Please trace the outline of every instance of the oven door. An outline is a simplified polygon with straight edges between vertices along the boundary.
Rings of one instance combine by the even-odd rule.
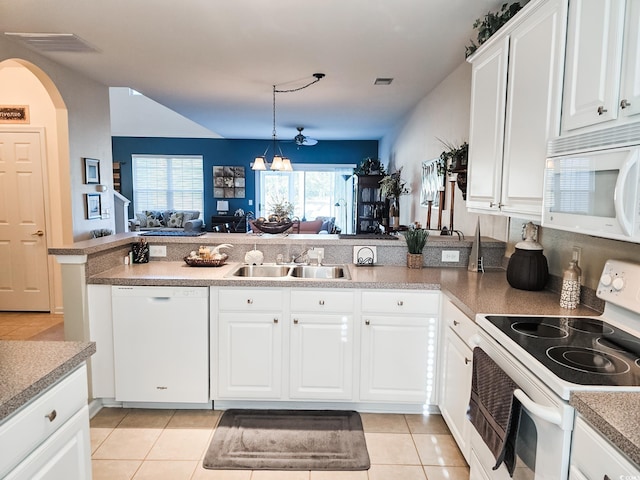
[[[574,409],[564,402],[547,388],[529,371],[486,333],[482,332],[474,337],[474,343],[485,351],[497,365],[501,367],[519,387],[515,394],[523,406],[516,444],[517,461],[513,479],[525,480],[566,480],[568,475],[571,434],[574,417]],[[495,460],[492,454],[478,433],[472,428],[471,445],[470,480],[507,480],[511,479],[504,464],[494,471]]]

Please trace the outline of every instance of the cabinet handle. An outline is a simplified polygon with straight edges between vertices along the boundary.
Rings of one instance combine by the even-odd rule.
[[[279,322],[278,318],[274,318],[273,321],[274,324],[278,324],[278,320]]]
[[[597,111],[598,115],[602,115],[607,112],[609,111],[603,107],[605,106],[599,106],[597,109]]]
[[[496,203],[492,202],[489,202],[489,207],[492,208],[496,206]]]
[[[156,389],[159,390],[166,390],[169,388],[165,386],[157,386]]]
[[[398,306],[403,306],[403,301],[401,300],[400,299],[397,303]]]
[[[247,304],[253,304],[253,299],[247,299]]]
[[[622,99],[620,103],[620,108],[623,109],[627,108],[627,107],[631,106],[631,102],[630,104],[626,99]]]
[[[465,357],[465,365],[469,365],[467,364],[471,363],[471,360]]]
[[[319,305],[323,306],[325,304],[324,300],[319,300]]]
[[[293,321],[294,324],[298,324],[299,322],[299,321],[296,317]]]
[[[370,320],[366,319],[368,320],[365,320],[365,325],[370,325]]]
[[[611,480],[611,478],[607,475],[605,474],[603,478],[603,480]]]
[[[460,323],[459,321],[453,320],[453,324],[454,326],[458,326]]]
[[[55,409],[48,414],[44,416],[49,419],[50,422],[53,422],[57,416],[57,413]]]

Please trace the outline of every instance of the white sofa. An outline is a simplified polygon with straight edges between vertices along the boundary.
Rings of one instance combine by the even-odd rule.
[[[185,231],[202,231],[204,228],[204,223],[200,216],[199,210],[165,210],[163,211],[144,211],[136,214],[136,218],[130,220],[130,230],[151,231],[173,231],[177,229],[181,229]]]

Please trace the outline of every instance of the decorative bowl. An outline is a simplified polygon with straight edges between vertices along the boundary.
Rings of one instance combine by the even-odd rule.
[[[207,259],[199,257],[189,257],[191,256],[184,257],[184,261],[190,266],[195,267],[219,267],[225,264],[225,263],[228,258],[227,254],[223,253],[220,258],[216,259]]]
[[[294,222],[291,221],[287,222],[266,222],[258,223],[254,222],[253,225],[254,227],[264,233],[275,234],[282,233],[290,229],[294,224]]]

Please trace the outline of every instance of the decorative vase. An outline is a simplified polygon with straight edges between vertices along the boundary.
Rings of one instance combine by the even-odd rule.
[[[543,247],[535,240],[537,237],[537,226],[529,222],[523,226],[523,237],[524,241],[518,242],[515,246],[515,252],[512,254],[507,267],[507,281],[513,287],[518,289],[536,291],[544,288],[548,278],[548,266],[546,257],[543,254]]]
[[[390,230],[398,230],[400,222],[399,221],[399,203],[397,197],[393,197],[390,199],[389,214],[389,221],[388,225]]]
[[[421,253],[416,254],[408,253],[407,254],[407,267],[411,269],[421,269],[423,266],[424,259],[423,258],[423,254]]]

